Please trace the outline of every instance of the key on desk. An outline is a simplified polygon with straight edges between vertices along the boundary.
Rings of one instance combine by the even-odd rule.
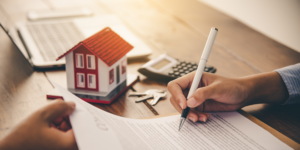
[[[155,98],[151,101],[150,100],[150,104],[153,106],[156,105],[161,98],[165,98],[167,94],[167,92],[163,92],[165,93],[154,93],[153,97]]]
[[[129,97],[137,96],[141,96],[152,95],[152,97],[154,93],[162,93],[166,91],[164,90],[150,89],[148,90],[147,91],[143,93],[139,93],[137,92],[129,94]]]
[[[154,94],[157,93],[163,93],[166,91],[164,90],[163,90],[152,89],[148,90],[144,93],[133,93],[128,95],[131,96],[142,96],[144,97],[134,99],[136,103],[139,102],[149,99],[154,98]]]
[[[135,99],[136,104],[137,103],[140,102],[150,99],[154,98],[153,97],[153,95],[146,95],[146,96],[138,98]]]

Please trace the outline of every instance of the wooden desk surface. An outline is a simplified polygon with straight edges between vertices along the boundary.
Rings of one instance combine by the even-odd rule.
[[[146,62],[162,53],[166,53],[174,57],[186,60],[197,62],[200,56],[210,30],[212,26],[217,27],[219,31],[217,38],[209,59],[208,64],[217,68],[217,74],[230,77],[239,77],[269,71],[300,62],[300,54],[293,50],[267,37],[234,19],[196,0],[179,0],[175,1],[169,0],[115,0],[111,1],[99,0],[79,0],[75,1],[71,0],[60,1],[54,0],[28,0],[24,1],[12,0],[3,0],[0,4],[10,16],[14,22],[22,22],[26,21],[26,13],[30,10],[36,10],[73,7],[80,5],[90,7],[95,13],[95,15],[110,14],[115,14],[119,16],[129,28],[149,46],[153,49],[153,54],[147,59],[130,60],[128,63],[128,72],[138,74],[137,69]],[[22,55],[13,45],[2,30],[0,32],[0,43],[1,47],[0,64],[1,71],[0,78],[0,136],[16,123],[36,109],[50,101],[46,99],[46,93],[52,90],[53,86],[49,82],[46,77],[62,83],[65,76],[65,70],[45,71],[34,71],[26,60]],[[176,112],[169,100],[170,94],[166,100],[161,100],[156,106],[152,107],[147,103],[135,103],[126,98],[128,94],[134,90],[141,92],[151,88],[166,89],[167,83],[150,80],[141,75],[141,81],[136,84],[129,90],[110,105],[95,104],[95,106],[106,111],[122,116],[132,118],[142,118],[172,113]],[[242,109],[249,113],[300,144],[300,112],[299,105],[289,106],[275,106],[263,104],[254,105],[245,107]]]

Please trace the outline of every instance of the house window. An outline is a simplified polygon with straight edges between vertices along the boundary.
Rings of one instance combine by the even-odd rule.
[[[87,68],[90,69],[95,69],[96,68],[95,65],[95,56],[93,55],[86,55],[87,59],[86,58],[87,62]]]
[[[127,61],[125,60],[123,60],[121,64],[122,73],[123,75],[126,71],[126,69]]]
[[[109,84],[112,84],[114,81],[114,69],[111,69],[109,72]]]
[[[95,89],[96,89],[96,76],[93,74],[88,74],[88,88]]]
[[[84,68],[84,63],[83,65],[84,61],[83,58],[84,60],[83,55],[84,54],[76,54],[76,68]]]
[[[77,87],[79,87],[84,88],[85,86],[85,80],[84,73],[77,73]]]

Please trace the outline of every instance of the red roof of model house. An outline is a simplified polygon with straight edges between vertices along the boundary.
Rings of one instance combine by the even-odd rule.
[[[109,66],[113,65],[116,62],[132,49],[133,49],[133,46],[131,45],[122,38],[108,27],[104,28],[104,29],[79,43],[75,46],[56,59],[57,60],[58,60],[65,56],[69,53],[76,49],[78,46],[83,45],[96,56],[103,61]]]

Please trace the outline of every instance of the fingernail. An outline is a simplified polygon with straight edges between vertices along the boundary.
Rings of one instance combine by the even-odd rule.
[[[194,122],[196,122],[196,119],[192,117],[189,117],[189,121],[190,120]]]
[[[193,97],[187,100],[187,105],[190,107],[195,107],[197,103],[197,102]]]
[[[181,108],[182,109],[183,109],[183,105],[184,104],[180,103],[179,104]]]
[[[203,121],[201,122],[206,122],[207,120],[207,118],[205,117],[200,117],[199,120]]]

